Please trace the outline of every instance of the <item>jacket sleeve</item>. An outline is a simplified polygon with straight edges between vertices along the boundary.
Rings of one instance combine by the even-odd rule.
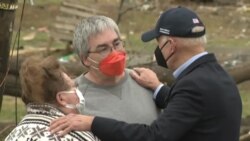
[[[169,87],[165,85],[164,86],[163,85],[157,94],[156,97],[155,102],[157,106],[157,107],[162,109],[166,107],[168,100],[170,96],[168,95],[170,95],[169,90],[170,92],[170,87]]]
[[[179,93],[175,93],[175,95],[169,102],[167,106],[159,116],[158,119],[153,122],[150,126],[146,125],[138,124],[130,124],[123,122],[105,118],[97,117],[94,120],[91,129],[93,133],[103,141],[177,141],[185,135],[199,120],[201,116],[202,103],[200,101],[201,96],[194,95],[187,92],[183,92]]]

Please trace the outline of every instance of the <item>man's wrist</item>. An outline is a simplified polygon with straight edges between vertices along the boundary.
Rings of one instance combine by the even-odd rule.
[[[86,126],[87,128],[86,129],[87,131],[91,131],[93,122],[95,117],[93,116],[86,116],[86,121],[83,122],[86,122],[87,125]]]
[[[163,83],[160,83],[155,90],[153,96],[154,99],[156,99],[157,95],[160,90],[164,85]]]
[[[159,81],[159,82],[152,86],[151,88],[154,92],[159,86],[159,85],[163,84]]]

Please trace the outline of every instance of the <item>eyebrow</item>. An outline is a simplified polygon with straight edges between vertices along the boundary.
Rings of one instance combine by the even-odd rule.
[[[104,43],[105,44],[101,44],[97,45],[96,49],[99,48],[106,46],[108,46],[108,44]],[[121,39],[118,37],[114,39],[113,38],[112,44],[117,41]]]

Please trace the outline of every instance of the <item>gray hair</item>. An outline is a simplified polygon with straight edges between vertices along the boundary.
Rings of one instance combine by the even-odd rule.
[[[119,38],[120,36],[120,32],[118,27],[114,20],[111,19],[111,18],[104,16],[93,16],[81,20],[79,24],[76,26],[73,39],[73,47],[76,53],[82,61],[82,58],[86,58],[88,56],[89,46],[89,38],[92,36],[94,36],[103,31],[107,29],[109,29],[114,30],[117,34]]]

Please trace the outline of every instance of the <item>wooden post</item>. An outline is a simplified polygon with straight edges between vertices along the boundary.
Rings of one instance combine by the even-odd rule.
[[[7,71],[9,55],[10,50],[11,38],[13,29],[13,25],[15,17],[15,9],[17,9],[17,0],[0,0],[0,42],[0,110],[1,112],[3,94],[4,92],[4,86],[5,84],[4,79]]]

